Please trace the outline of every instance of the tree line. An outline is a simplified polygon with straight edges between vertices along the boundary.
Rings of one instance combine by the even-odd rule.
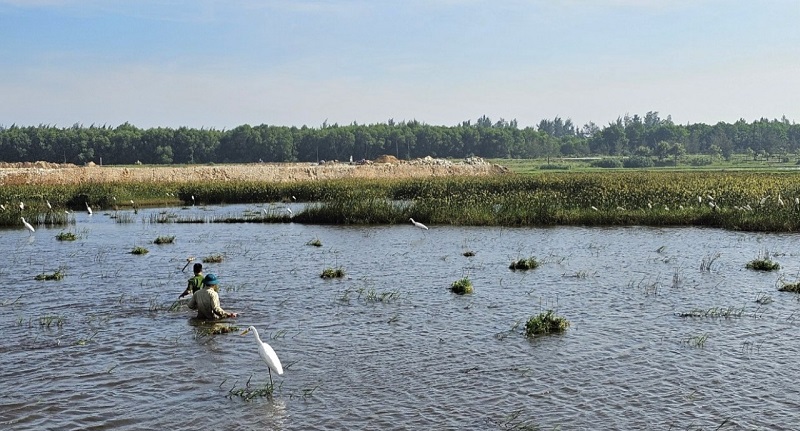
[[[536,127],[518,128],[517,120],[492,120],[484,116],[474,122],[466,121],[456,126],[433,126],[414,120],[381,124],[359,125],[324,124],[319,128],[245,124],[229,130],[186,128],[138,128],[128,122],[116,127],[75,125],[63,128],[48,125],[0,127],[0,161],[11,162],[40,161],[82,164],[91,161],[104,164],[179,164],[317,161],[330,160],[369,160],[384,154],[407,160],[422,157],[461,158],[471,156],[490,158],[528,158],[606,156],[641,156],[665,158],[688,153],[727,158],[734,154],[750,154],[753,158],[800,153],[800,126],[784,118],[769,120],[765,118],[749,123],[743,120],[732,123],[680,125],[649,111],[644,117],[626,115],[602,128],[591,122],[578,128],[568,119],[541,120]]]

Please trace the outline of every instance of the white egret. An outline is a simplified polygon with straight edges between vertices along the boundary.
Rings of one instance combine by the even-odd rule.
[[[257,330],[254,326],[250,326],[239,335],[244,335],[249,332],[253,332],[258,346],[258,352],[263,361],[267,364],[270,378],[270,384],[273,384],[271,373],[272,369],[279,375],[283,375],[283,368],[277,355],[271,346],[261,340]]]
[[[595,211],[599,211],[598,210],[595,206],[591,206],[591,209]]]
[[[93,212],[91,208],[88,203],[85,203],[88,214],[91,215],[93,214]]]
[[[195,203],[195,196],[193,195],[191,195],[191,199],[193,203],[192,204],[194,207]]]
[[[24,219],[24,217],[21,217],[22,222],[27,229],[31,232],[35,232],[35,230],[33,226]]]
[[[4,205],[0,204],[0,210],[5,211],[6,209]]]
[[[428,230],[428,227],[421,223],[416,221],[412,218],[410,218],[410,220],[414,226],[415,226],[422,229]]]
[[[293,213],[291,209],[292,208],[286,207],[286,210],[290,217],[294,214]]]
[[[20,202],[19,205],[20,210],[23,211],[24,211],[25,205],[23,202]]]
[[[52,209],[52,206],[50,202],[48,201],[50,200],[46,200],[46,204],[48,208],[48,209]]]

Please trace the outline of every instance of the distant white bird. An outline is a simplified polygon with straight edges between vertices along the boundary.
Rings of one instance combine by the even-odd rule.
[[[620,211],[625,211],[625,208],[621,206],[617,206],[616,209]]]
[[[35,230],[33,226],[24,219],[24,217],[21,217],[22,222],[25,227],[31,232],[35,232]]]
[[[291,217],[293,215],[293,211],[290,209],[292,208],[286,207],[286,210]]]
[[[698,202],[701,203],[702,203],[702,197],[698,195]]]
[[[410,220],[414,226],[415,226],[422,229],[428,230],[428,227],[421,223],[416,221],[412,218],[410,218]]]
[[[193,203],[192,205],[194,206],[195,204],[195,196],[193,195],[191,195],[191,199]]]
[[[649,209],[652,209],[652,205],[649,201],[648,204],[647,203]]]
[[[23,202],[20,202],[19,205],[20,210],[23,211],[24,211],[25,205]]]
[[[664,205],[664,209],[665,211],[669,211],[669,207],[666,205]]]
[[[91,215],[93,214],[93,212],[91,208],[88,203],[85,203],[88,214]]]
[[[4,205],[0,204],[0,210],[5,211],[6,209],[6,207]]]
[[[48,201],[50,200],[46,200],[46,204],[48,208],[48,209],[52,209],[52,206],[50,202]]]
[[[784,201],[783,201],[781,196],[779,195],[777,200],[778,204],[782,207],[785,205]]]
[[[591,209],[595,211],[599,211],[598,210],[595,206],[591,206]]]
[[[277,355],[271,346],[261,340],[257,330],[254,326],[250,326],[239,335],[244,335],[249,332],[253,332],[258,346],[258,352],[263,361],[267,364],[270,378],[270,384],[273,384],[271,373],[274,369],[278,375],[283,375],[283,367]]]

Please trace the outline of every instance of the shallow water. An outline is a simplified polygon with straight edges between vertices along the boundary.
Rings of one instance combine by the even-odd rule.
[[[8,253],[0,268],[5,287],[0,293],[0,382],[0,426],[5,429],[158,429],[228,427],[235,429],[534,429],[717,429],[782,429],[800,424],[799,398],[794,371],[800,351],[798,295],[776,291],[781,281],[797,282],[797,235],[744,233],[692,228],[498,228],[433,226],[426,232],[410,225],[349,227],[284,224],[149,224],[149,214],[167,210],[181,216],[240,214],[257,206],[234,206],[140,211],[133,223],[117,223],[107,214],[77,214],[77,242],[59,242],[54,237],[63,229],[5,230],[0,235]],[[243,329],[253,324],[284,362],[284,376],[273,375],[276,388],[272,397],[256,397],[247,402],[229,391],[263,387],[270,379],[251,335],[205,335],[188,309],[169,310],[192,271],[180,272],[188,256],[203,257],[223,253],[223,263],[204,265],[220,276],[223,308],[242,314],[229,322]],[[572,323],[566,334],[527,339],[522,332],[526,319],[550,308]],[[746,263],[766,253],[783,266],[780,271],[765,274],[744,269]],[[681,317],[677,314],[717,307],[742,311],[739,317]],[[476,293],[464,297],[450,293],[449,284],[465,275],[472,279]],[[534,255],[543,265],[534,271],[509,271],[510,261]],[[61,268],[67,273],[62,281],[34,281],[35,275]],[[343,267],[346,279],[322,280],[319,276],[325,267]],[[175,244],[154,245],[154,238],[174,234]],[[128,253],[137,245],[151,250],[141,257]],[[306,245],[318,237],[324,246]],[[711,272],[699,268],[711,261]]]

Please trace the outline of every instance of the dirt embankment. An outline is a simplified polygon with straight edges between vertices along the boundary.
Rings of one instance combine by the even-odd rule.
[[[429,157],[410,161],[400,161],[390,156],[383,156],[374,162],[370,161],[360,164],[336,163],[268,163],[225,165],[196,165],[181,167],[140,166],[132,167],[100,166],[93,165],[83,166],[54,164],[45,162],[25,163],[0,163],[0,184],[70,184],[120,182],[173,182],[208,181],[252,181],[291,182],[349,178],[403,178],[440,177],[457,175],[480,176],[504,174],[509,172],[507,168],[487,162],[479,158],[471,158],[457,162]]]

